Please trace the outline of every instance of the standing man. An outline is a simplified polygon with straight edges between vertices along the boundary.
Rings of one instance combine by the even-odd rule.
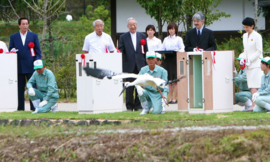
[[[198,47],[201,49],[203,49],[205,51],[213,51],[217,49],[213,33],[211,30],[204,27],[205,18],[202,12],[196,12],[198,13],[194,14],[193,18],[192,18],[195,28],[188,31],[187,31],[185,39],[185,51],[194,51],[195,48]]]
[[[129,30],[130,31],[120,36],[119,42],[119,46],[118,46],[122,53],[123,65],[123,72],[132,73],[138,74],[142,67],[146,65],[145,53],[148,51],[148,48],[146,40],[146,36],[142,33],[136,31],[137,29],[137,21],[132,17],[127,19],[127,26]],[[134,86],[126,88],[126,107],[128,111],[133,111],[133,110],[137,111],[142,109],[139,101],[137,92],[135,90],[135,100],[133,95],[134,91]],[[126,81],[132,82],[134,79],[127,78]]]
[[[35,108],[35,112],[33,112],[33,114],[38,113],[43,113],[48,112],[52,109],[52,112],[57,112],[57,104],[56,104],[59,98],[58,89],[54,74],[49,70],[47,69],[43,60],[36,60],[34,63],[34,67],[35,71],[30,79],[27,83],[28,92],[30,99],[33,104]],[[34,83],[35,84],[36,84],[38,88],[38,89],[33,88]]]
[[[83,49],[84,53],[113,53],[115,49],[115,47],[111,38],[111,36],[103,32],[104,27],[104,23],[102,20],[98,19],[93,22],[93,26],[95,31],[86,36],[84,42]]]
[[[29,27],[29,19],[27,18],[19,18],[18,23],[20,31],[10,36],[9,51],[13,48],[17,49],[17,55],[18,77],[18,110],[25,110],[24,100],[24,94],[26,83],[26,79],[29,80],[34,72],[33,63],[36,60],[41,59],[41,53],[39,41],[37,34],[28,31]],[[31,102],[31,110],[35,110]]]

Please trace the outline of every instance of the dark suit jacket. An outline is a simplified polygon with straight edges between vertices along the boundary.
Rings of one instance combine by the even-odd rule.
[[[146,65],[146,62],[145,55],[148,50],[148,48],[145,34],[138,32],[136,32],[137,45],[136,46],[136,52],[135,50],[132,41],[131,37],[130,32],[128,32],[120,36],[118,48],[121,50],[122,54],[123,68],[123,72],[125,72],[132,73],[134,70],[136,65],[139,72],[141,68]],[[140,43],[141,39],[145,39],[146,43],[144,46],[144,50],[145,54],[141,53],[141,45]]]
[[[17,53],[17,57],[18,73],[21,74],[33,73],[34,71],[33,66],[33,62],[36,60],[41,59],[41,53],[39,41],[37,34],[33,33],[28,31],[27,34],[25,42],[25,45],[23,46],[20,34],[19,32],[14,34],[10,36],[9,50],[11,50],[13,48],[18,49]],[[35,44],[34,49],[36,56],[32,57],[30,51],[30,47],[29,49],[28,45],[31,41],[32,42]]]
[[[199,37],[197,35],[196,27],[186,32],[185,41],[185,51],[193,51],[193,47],[194,48],[198,46],[198,47],[205,50],[206,51],[212,51],[217,49],[213,33],[210,29],[204,28],[203,27],[202,34],[200,37],[200,40]]]

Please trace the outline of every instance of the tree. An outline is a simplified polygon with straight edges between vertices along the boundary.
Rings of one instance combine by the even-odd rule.
[[[45,47],[46,35],[48,31],[48,29],[51,29],[51,25],[59,13],[63,7],[66,1],[67,0],[40,0],[36,1],[32,0],[33,4],[30,4],[27,0],[23,0],[27,5],[27,6],[35,12],[39,16],[43,23],[43,27],[41,39],[41,51],[44,53]],[[52,56],[53,56],[53,52],[52,45],[53,39],[51,39],[51,32],[49,41],[50,45],[50,51]],[[45,60],[45,54],[44,54],[43,55],[43,56]],[[49,30],[50,32],[52,31],[50,30]]]
[[[173,0],[169,1],[161,0],[146,0],[148,1],[142,0],[137,0],[138,3],[145,9],[146,13],[156,20],[158,24],[158,36],[161,40],[163,36],[162,33],[162,29],[166,21],[167,23],[170,22],[177,20],[180,14],[181,10],[179,10],[179,6],[181,6],[182,2],[182,0]]]
[[[159,38],[162,38],[162,28],[166,22],[168,23],[173,21],[177,23],[179,25],[183,23],[184,29],[185,31],[189,30],[192,26],[192,17],[196,12],[200,11],[204,14],[206,18],[205,25],[209,25],[218,20],[222,17],[230,17],[230,14],[227,14],[216,9],[219,4],[220,4],[221,0],[172,0],[168,1],[162,0],[137,0],[137,1],[146,11],[146,13],[156,20],[158,24],[159,33]]]

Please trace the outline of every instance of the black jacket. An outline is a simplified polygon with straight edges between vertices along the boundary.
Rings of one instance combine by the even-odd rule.
[[[217,49],[214,37],[212,30],[205,28],[203,28],[202,33],[202,34],[199,39],[197,33],[196,28],[190,29],[192,30],[187,31],[185,39],[185,51],[193,51],[193,48],[196,48],[197,46],[202,49],[206,51],[212,51]]]

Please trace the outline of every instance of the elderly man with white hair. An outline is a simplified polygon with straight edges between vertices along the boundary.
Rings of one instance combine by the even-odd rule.
[[[193,23],[195,27],[196,28],[190,29],[192,30],[187,31],[185,39],[185,51],[193,51],[197,49],[197,48],[201,49],[205,51],[212,51],[217,49],[215,41],[213,32],[211,30],[204,27],[205,19],[205,18],[202,12],[197,12],[193,17]]]
[[[148,50],[148,48],[145,34],[141,33],[142,32],[137,32],[137,22],[135,18],[131,17],[127,19],[127,27],[129,30],[128,32],[120,36],[119,42],[118,46],[122,53],[123,63],[123,72],[132,73],[138,74],[142,67],[144,67],[146,64],[145,54]],[[137,111],[141,109],[141,105],[136,92],[135,96],[135,100],[133,95],[134,93],[134,87],[130,87],[126,89],[126,107],[128,111]],[[131,82],[135,79],[128,78],[130,79],[125,80]]]
[[[84,42],[83,49],[84,53],[112,53],[115,51],[115,47],[113,42],[111,36],[103,32],[104,27],[104,23],[102,20],[98,19],[93,22],[93,26],[95,31],[86,36]]]

